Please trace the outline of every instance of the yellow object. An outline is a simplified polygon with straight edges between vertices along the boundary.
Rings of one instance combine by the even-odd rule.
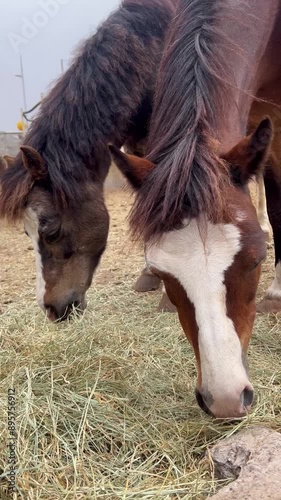
[[[18,130],[23,131],[25,128],[26,130],[27,125],[21,121],[18,121],[17,124],[17,128]]]

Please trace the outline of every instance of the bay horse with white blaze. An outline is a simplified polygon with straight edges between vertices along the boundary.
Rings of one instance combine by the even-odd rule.
[[[43,101],[39,115],[33,122],[15,161],[3,174],[1,180],[0,215],[10,220],[23,220],[26,232],[31,237],[36,255],[37,299],[39,304],[51,320],[65,319],[75,306],[85,308],[85,295],[106,245],[109,225],[109,217],[103,197],[103,186],[111,161],[107,145],[110,141],[119,146],[125,144],[135,152],[147,135],[156,75],[163,48],[164,37],[173,15],[175,0],[124,0],[119,8],[101,25],[96,34],[87,40],[71,66]]]
[[[255,317],[255,299],[262,262],[266,254],[265,236],[258,222],[256,212],[250,198],[248,182],[251,177],[260,173],[267,159],[272,139],[272,125],[268,117],[262,121],[252,135],[245,137],[249,111],[255,96],[281,103],[281,60],[276,62],[276,55],[281,46],[281,4],[278,0],[225,1],[179,0],[177,13],[167,41],[157,81],[155,102],[148,142],[148,160],[125,155],[113,146],[109,146],[113,157],[136,190],[137,196],[130,218],[133,234],[145,241],[147,263],[152,271],[164,281],[169,298],[176,307],[184,332],[194,348],[198,369],[196,396],[201,408],[216,417],[225,418],[242,417],[250,409],[254,394],[247,370],[246,353]],[[277,265],[281,257],[281,188],[280,175],[269,166],[264,173],[269,215],[274,234]]]

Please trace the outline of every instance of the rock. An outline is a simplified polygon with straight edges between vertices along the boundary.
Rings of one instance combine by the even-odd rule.
[[[213,462],[216,477],[225,479],[230,478],[236,480],[219,490],[215,495],[210,498],[213,500],[281,500],[281,434],[266,428],[260,427],[252,427],[233,436],[224,440],[213,447],[210,451]]]

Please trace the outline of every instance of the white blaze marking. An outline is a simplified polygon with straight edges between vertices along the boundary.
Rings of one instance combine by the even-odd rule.
[[[278,262],[275,269],[275,277],[272,284],[269,288],[266,293],[266,297],[270,299],[281,299],[281,262]]]
[[[34,248],[35,253],[36,269],[36,294],[38,303],[40,307],[44,309],[45,281],[43,277],[43,268],[41,256],[39,249],[39,232],[38,234],[39,226],[39,222],[38,217],[35,211],[29,208],[25,212],[24,221],[25,229],[30,237]]]
[[[201,362],[202,380],[202,388],[211,392],[213,396],[232,395],[235,390],[238,398],[248,381],[242,361],[242,351],[240,342],[232,321],[227,315],[226,306],[226,288],[224,284],[225,271],[230,267],[241,247],[240,242],[240,230],[232,224],[217,224],[207,223],[204,239],[200,234],[197,221],[194,219],[183,228],[164,234],[158,243],[147,245],[147,261],[149,265],[163,272],[169,273],[179,281],[185,290],[189,299],[193,303],[199,332],[199,346]]]

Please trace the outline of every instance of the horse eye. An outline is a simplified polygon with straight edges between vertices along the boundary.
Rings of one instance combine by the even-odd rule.
[[[261,262],[258,262],[254,264],[251,269],[252,270],[256,269],[260,263]]]
[[[74,251],[67,251],[69,252],[65,252],[64,255],[64,259],[66,260],[70,258],[74,255]]]
[[[47,244],[51,244],[58,240],[60,236],[60,229],[59,229],[53,233],[46,234],[45,233],[44,238]]]
[[[264,259],[264,258],[257,260],[252,266],[250,270],[253,270],[257,268],[261,263]]]

